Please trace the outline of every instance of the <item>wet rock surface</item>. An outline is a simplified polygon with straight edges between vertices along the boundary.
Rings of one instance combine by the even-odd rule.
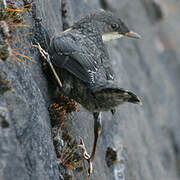
[[[21,39],[13,44],[13,48],[25,47],[21,49],[23,53],[34,58],[36,63],[33,63],[25,58],[26,65],[14,60],[10,57],[4,61],[0,61],[0,104],[0,179],[4,180],[17,179],[47,180],[52,179],[56,180],[60,179],[64,179],[58,167],[58,160],[53,143],[50,119],[48,108],[53,101],[52,88],[52,82],[48,80],[42,70],[41,62],[37,50],[31,47],[30,41],[33,41],[33,36],[24,36],[20,38],[21,34],[34,33],[37,29],[37,25],[39,21],[50,35],[58,34],[64,28],[70,25],[80,17],[96,8],[100,8],[104,2],[103,7],[119,13],[123,20],[130,26],[132,30],[136,31],[144,38],[138,41],[126,38],[108,43],[108,50],[115,70],[118,83],[124,88],[134,91],[142,99],[143,105],[141,107],[134,105],[126,104],[118,108],[114,116],[109,112],[103,113],[103,125],[102,134],[99,139],[94,164],[94,170],[91,179],[140,180],[162,179],[173,180],[179,179],[180,159],[180,135],[179,106],[180,102],[179,95],[179,89],[180,55],[178,50],[180,39],[178,31],[179,27],[178,23],[179,11],[178,13],[179,2],[167,0],[164,1],[158,0],[158,7],[154,5],[155,1],[137,0],[133,1],[129,0],[121,0],[89,1],[89,4],[84,0],[64,1],[57,0],[49,1],[44,1],[36,0],[33,5],[33,13],[29,10],[24,17],[30,21],[31,28],[22,28],[20,32],[16,31],[14,35]],[[80,112],[71,112],[72,124],[74,130],[71,135],[75,136],[81,136],[85,142],[88,152],[90,152],[93,140],[93,116],[83,108],[80,108]],[[109,168],[106,164],[105,158],[107,147],[111,147],[116,150],[118,161]],[[80,173],[69,170],[69,178],[81,180],[87,178],[87,169]],[[14,2],[21,5],[29,3],[27,0]],[[158,16],[161,11],[162,17]],[[86,161],[83,165],[87,166]]]

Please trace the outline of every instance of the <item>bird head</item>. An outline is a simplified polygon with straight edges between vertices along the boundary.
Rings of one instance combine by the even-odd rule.
[[[124,36],[130,37],[133,38],[140,39],[141,37],[139,34],[134,32],[130,30],[129,29],[125,24],[118,16],[113,13],[106,11],[102,10],[98,10],[93,14],[90,15],[89,20],[90,18],[92,22],[96,24],[100,30],[102,34],[102,38],[104,42],[120,38]]]
[[[102,35],[102,38],[104,42],[116,39],[118,39],[124,36],[133,38],[140,39],[141,37],[138,33],[134,32],[128,28],[122,20],[115,14],[111,12],[102,10],[96,10],[96,11],[82,18],[73,24],[73,26],[72,26],[66,30],[65,31],[65,32],[69,31],[73,29],[83,29],[83,30],[87,28],[88,33],[89,32],[92,31],[93,27],[91,26],[93,26],[99,29]]]

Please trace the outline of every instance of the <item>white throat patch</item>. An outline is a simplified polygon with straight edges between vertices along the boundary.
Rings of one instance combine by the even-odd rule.
[[[118,39],[122,37],[123,37],[123,35],[118,33],[119,32],[113,32],[109,33],[106,33],[102,35],[103,42],[105,42],[113,40]]]

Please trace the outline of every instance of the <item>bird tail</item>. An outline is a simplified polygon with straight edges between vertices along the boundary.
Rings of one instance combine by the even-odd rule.
[[[142,103],[140,99],[137,95],[130,91],[126,90],[124,90],[124,94],[128,93],[126,94],[128,94],[128,101],[126,101],[132,103],[142,105]]]
[[[101,96],[106,102],[109,98],[110,101],[118,102],[119,101],[121,105],[121,101],[122,103],[127,102],[135,104],[142,104],[140,99],[137,95],[132,92],[131,91],[120,88],[104,88],[106,89],[102,89],[98,92],[96,92],[96,95]]]
[[[119,105],[124,103],[127,102],[135,104],[142,104],[140,99],[137,95],[132,92],[128,90],[126,90],[122,88],[117,87],[114,83],[108,82],[105,83],[100,85],[93,88],[93,91],[97,101],[102,104],[102,107],[105,107],[110,109],[114,108]]]
[[[119,88],[114,82],[110,81],[106,82],[104,82],[100,83],[91,89],[93,92],[98,105],[99,105],[104,108],[104,110],[112,109],[118,106],[127,102],[130,103],[142,105],[140,98],[134,93],[128,90],[122,89],[124,88]]]

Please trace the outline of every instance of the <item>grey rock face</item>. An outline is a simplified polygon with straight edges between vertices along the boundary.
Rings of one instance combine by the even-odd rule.
[[[180,136],[179,105],[179,58],[178,45],[180,37],[176,31],[179,27],[177,23],[178,11],[174,14],[170,13],[169,0],[164,1],[162,9],[165,15],[160,22],[155,22],[156,18],[149,16],[147,12],[146,0],[137,0],[133,1],[129,0],[120,1],[114,0],[106,0],[106,7],[119,13],[127,24],[144,38],[139,42],[128,39],[124,39],[111,42],[108,48],[119,85],[134,92],[141,97],[143,104],[142,108],[131,105],[124,105],[119,107],[114,117],[109,113],[103,113],[103,127],[102,134],[99,139],[94,164],[94,172],[91,179],[107,179],[150,180],[154,179],[163,180],[175,180],[179,179]],[[36,179],[38,180],[61,179],[61,173],[58,169],[57,160],[51,136],[51,130],[48,107],[51,102],[52,93],[52,89],[48,88],[47,82],[41,68],[41,63],[38,58],[38,52],[34,49],[24,48],[22,52],[34,58],[37,63],[31,63],[27,60],[25,60],[30,68],[9,58],[5,62],[0,60],[0,78],[8,80],[9,82],[5,91],[0,88],[0,179],[5,180],[15,179],[20,180]],[[80,0],[66,1],[62,8],[61,1],[57,0],[51,1],[38,1],[34,2],[36,9],[34,9],[36,17],[39,19],[50,35],[58,34],[63,29],[62,22],[67,24],[66,26],[71,24],[82,15],[86,14],[95,8],[99,8],[97,2]],[[90,153],[93,137],[93,116],[81,107],[80,112],[72,113],[74,119],[73,126],[75,127],[74,136],[80,135],[84,140],[87,148]],[[118,154],[119,162],[108,169],[105,160],[106,148],[109,146],[115,148]],[[24,47],[34,38],[25,36],[21,42],[14,44],[14,48],[19,47],[22,42]],[[74,179],[85,179],[86,175],[85,172],[79,175],[72,173]],[[179,2],[174,2],[170,5],[176,10],[179,6]],[[32,22],[31,27],[34,27],[30,11],[26,16]],[[23,29],[21,34],[29,32],[29,29]],[[61,16],[61,10],[65,13]],[[19,37],[20,33],[15,35]],[[24,2],[17,1],[21,4]],[[167,3],[168,7],[164,7]]]

